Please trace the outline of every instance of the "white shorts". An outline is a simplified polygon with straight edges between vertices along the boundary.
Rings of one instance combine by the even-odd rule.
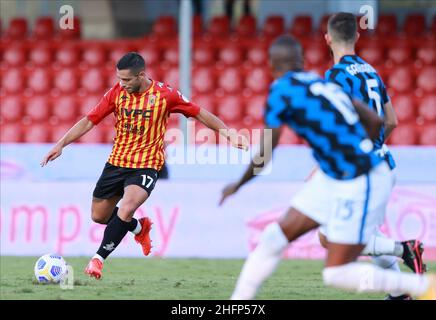
[[[383,161],[368,173],[351,180],[337,180],[330,177],[319,169],[295,196],[292,201],[291,206],[317,222],[322,226],[322,232],[330,242],[348,244],[366,244],[370,236],[375,233],[383,220],[393,184],[393,177],[388,165]]]

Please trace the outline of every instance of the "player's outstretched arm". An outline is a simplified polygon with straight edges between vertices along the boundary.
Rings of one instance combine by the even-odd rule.
[[[223,121],[205,109],[201,108],[199,114],[195,118],[209,128],[218,132],[226,138],[230,142],[233,147],[241,149],[248,150],[248,142],[247,138],[234,132],[234,130],[230,130],[224,123]]]
[[[223,189],[221,199],[218,205],[222,205],[226,199],[228,197],[238,191],[240,187],[250,180],[263,170],[264,167],[268,165],[268,164],[272,158],[273,151],[278,144],[280,136],[280,128],[266,128],[262,134],[259,151],[256,155],[251,161],[249,166],[243,175],[238,182],[232,183],[228,185]]]
[[[62,149],[69,144],[77,140],[78,139],[94,127],[94,124],[90,121],[89,121],[87,117],[84,117],[73,126],[56,144],[46,155],[41,162],[41,166],[45,166],[49,161],[52,161],[59,157],[62,153]]]
[[[391,101],[386,102],[383,107],[384,111],[384,119],[385,137],[385,141],[387,140],[392,132],[398,125],[398,121],[393,107]]]
[[[383,125],[383,119],[378,116],[376,112],[371,109],[363,102],[354,98],[353,103],[355,109],[359,116],[360,120],[365,128],[369,137],[373,141],[379,136],[380,130]]]

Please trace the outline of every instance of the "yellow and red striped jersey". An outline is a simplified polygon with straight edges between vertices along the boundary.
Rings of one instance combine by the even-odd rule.
[[[170,113],[181,113],[187,117],[194,117],[200,112],[200,108],[195,104],[189,101],[178,91],[163,83],[152,80],[150,87],[142,93],[134,93],[130,94],[118,83],[108,91],[96,106],[87,114],[87,118],[95,125],[108,115],[114,113],[116,120],[115,128],[116,134],[112,151],[107,162],[115,166],[130,168],[151,168],[161,170],[165,160],[164,149],[164,136]]]

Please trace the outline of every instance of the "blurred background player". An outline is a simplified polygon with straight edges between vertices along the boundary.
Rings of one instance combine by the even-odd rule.
[[[325,39],[332,52],[335,65],[326,72],[326,80],[338,84],[349,95],[364,102],[383,118],[384,123],[377,138],[373,141],[376,154],[386,160],[392,170],[396,167],[395,162],[385,142],[398,123],[394,110],[383,81],[374,68],[355,53],[355,45],[360,36],[357,30],[357,23],[356,18],[352,13],[340,12],[331,16],[328,21]],[[412,240],[401,242],[388,238],[378,228],[375,235],[370,238],[367,246],[361,254],[374,256],[373,261],[380,267],[400,271],[396,257],[402,258],[407,266],[416,273],[423,273],[425,269],[422,258],[423,244],[418,240]],[[325,228],[321,226],[319,233],[321,243],[326,247]],[[387,299],[408,299],[405,295],[391,293]],[[385,221],[381,220],[380,225]]]
[[[163,141],[169,114],[180,113],[187,117],[194,117],[206,126],[225,136],[234,147],[247,149],[246,139],[228,131],[226,125],[214,115],[186,99],[180,92],[162,83],[148,78],[145,71],[145,60],[138,54],[130,51],[118,61],[116,68],[117,76],[120,81],[108,91],[96,106],[64,135],[48,153],[41,162],[42,167],[60,156],[64,147],[78,139],[99,123],[108,115],[114,113],[117,119],[116,128],[116,136],[112,152],[94,189],[91,212],[93,221],[107,225],[100,247],[85,269],[85,273],[97,279],[101,279],[104,260],[115,250],[128,231],[135,233],[135,240],[141,244],[144,255],[149,255],[151,248],[151,241],[149,235],[152,223],[147,217],[136,220],[133,216],[135,211],[147,200],[155,186],[160,171],[164,163],[164,145]],[[123,199],[121,206],[116,207],[121,198]]]
[[[237,300],[254,298],[263,281],[273,273],[284,251],[290,242],[320,225],[326,225],[327,248],[328,252],[323,273],[324,283],[330,286],[362,292],[405,292],[412,295],[436,298],[436,279],[419,275],[396,272],[368,264],[355,262],[384,214],[391,190],[392,174],[387,164],[374,152],[371,140],[377,137],[383,121],[361,101],[352,101],[338,86],[324,81],[315,74],[303,72],[303,58],[301,45],[290,36],[282,36],[273,42],[269,50],[270,63],[275,81],[271,86],[265,116],[265,124],[271,131],[271,139],[264,140],[260,150],[266,151],[263,166],[271,159],[273,149],[278,145],[281,125],[288,125],[307,141],[312,150],[320,168],[293,200],[291,207],[279,223],[274,222],[268,225],[262,233],[257,248],[247,257],[231,298]],[[228,186],[223,192],[221,203],[253,177],[260,161],[253,160],[241,179],[236,183]],[[317,201],[318,195],[325,193],[327,202]]]

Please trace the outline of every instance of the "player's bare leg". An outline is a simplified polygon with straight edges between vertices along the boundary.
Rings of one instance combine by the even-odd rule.
[[[422,296],[435,289],[433,281],[431,278],[416,274],[404,273],[390,270],[386,270],[368,263],[364,263],[354,262],[361,253],[365,245],[351,245],[328,242],[328,253],[326,261],[326,266],[323,271],[323,278],[326,285],[338,288],[357,291],[358,292],[405,292],[413,296]]]
[[[84,272],[97,279],[100,279],[102,275],[103,262],[116,247],[117,247],[131,227],[132,220],[134,212],[145,202],[148,197],[148,192],[136,185],[129,185],[124,188],[124,195],[122,204],[117,213],[110,221],[105,230],[102,242],[95,256],[91,260],[85,270]],[[137,225],[140,223],[136,222],[134,223]]]
[[[116,208],[117,203],[121,200],[121,196],[116,195],[108,199],[101,199],[93,197],[91,208],[91,216],[93,221],[97,223],[103,224],[107,224],[111,218],[115,208]]]
[[[131,222],[135,210],[141,206],[145,202],[148,197],[148,193],[143,189],[136,185],[130,185],[125,188],[125,195],[122,204],[118,213],[121,219],[127,222]],[[143,253],[146,256],[150,254],[151,248],[151,240],[149,234],[152,224],[151,220],[147,217],[144,217],[140,219],[139,218],[138,223],[140,227],[140,232],[135,233],[135,241],[141,244]]]
[[[259,244],[253,252],[251,252],[244,265],[240,275],[235,289],[232,295],[231,299],[236,300],[240,300],[253,299],[262,284],[275,270],[281,258],[283,252],[289,243],[309,231],[319,226],[317,222],[311,219],[291,207],[285,216],[281,219],[279,223],[272,223],[267,226],[261,235]]]

